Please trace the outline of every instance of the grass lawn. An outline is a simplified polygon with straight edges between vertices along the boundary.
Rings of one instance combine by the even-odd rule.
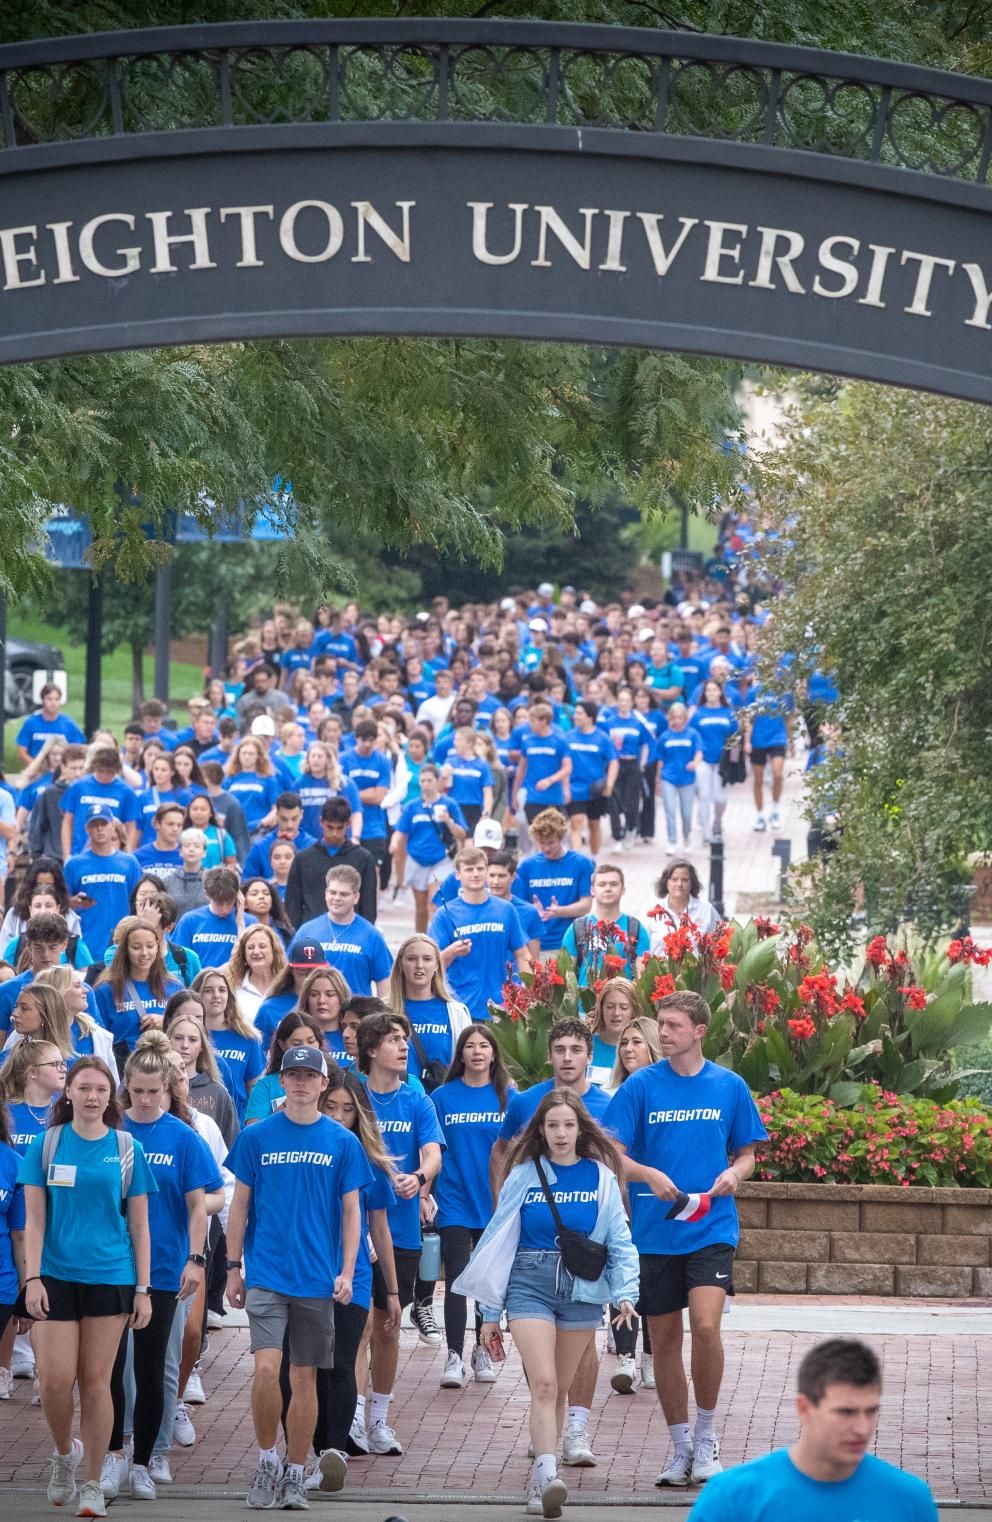
[[[65,711],[82,725],[83,719],[85,672],[85,648],[71,644],[65,632],[33,616],[22,616],[13,607],[8,614],[8,631],[11,636],[51,643],[61,649],[65,657],[69,692]],[[102,726],[110,729],[120,740],[124,726],[131,718],[131,654],[128,648],[120,647],[102,660]],[[188,697],[203,688],[202,670],[198,665],[170,662],[170,692],[178,722],[184,722],[183,704]],[[5,766],[12,772],[21,769],[15,746],[18,721],[8,721],[5,733]],[[150,653],[145,662],[146,695],[153,696],[154,665]]]

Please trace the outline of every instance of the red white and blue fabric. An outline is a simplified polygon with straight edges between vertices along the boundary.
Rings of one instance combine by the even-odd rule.
[[[709,1213],[711,1206],[711,1197],[709,1193],[695,1194],[679,1193],[666,1215],[667,1220],[686,1222],[693,1222],[701,1220]]]

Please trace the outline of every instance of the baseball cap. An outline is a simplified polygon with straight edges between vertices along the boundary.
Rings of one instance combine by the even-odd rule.
[[[638,641],[642,641],[654,640],[656,631],[649,628],[643,628],[637,631],[636,638]]]
[[[275,736],[275,726],[274,721],[271,716],[264,714],[256,717],[252,722],[250,733],[254,736]]]
[[[310,938],[303,937],[295,940],[290,945],[287,957],[288,965],[293,968],[307,969],[328,964],[323,948],[319,942]]]
[[[530,630],[538,632],[547,632],[548,628],[548,624],[544,618],[537,618],[531,619],[528,626]]]
[[[512,612],[516,606],[515,601],[512,597],[507,596],[502,599],[500,603],[500,610],[506,612]]]
[[[87,825],[93,822],[100,821],[113,822],[115,818],[114,811],[106,804],[97,804],[90,807],[87,813],[85,821]]]
[[[585,615],[589,616],[593,616],[597,614],[598,610],[597,604],[592,600],[587,598],[582,601],[579,607],[579,611]]]
[[[537,587],[538,595],[543,596],[551,596],[554,592],[554,586],[549,582],[544,581]]]
[[[280,1067],[281,1073],[290,1070],[304,1070],[313,1071],[325,1077],[327,1070],[323,1054],[316,1047],[288,1047],[283,1054]]]
[[[501,850],[504,844],[504,835],[501,825],[494,819],[486,818],[479,820],[475,828],[473,836],[474,847],[486,849]]]
[[[631,606],[628,610],[628,617],[633,618],[637,618],[644,615],[646,610],[643,605],[638,603]]]

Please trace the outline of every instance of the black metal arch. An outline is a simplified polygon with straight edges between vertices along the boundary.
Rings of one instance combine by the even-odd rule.
[[[310,333],[400,332],[497,334],[664,346],[782,361],[992,401],[992,259],[987,259],[992,149],[992,83],[877,60],[730,38],[532,22],[363,20],[202,26],[49,40],[0,47],[0,360],[151,344]]]

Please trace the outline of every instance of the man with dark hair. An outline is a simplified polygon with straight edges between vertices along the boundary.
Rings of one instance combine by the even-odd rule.
[[[231,870],[219,867],[206,872],[203,881],[203,889],[207,897],[207,906],[184,913],[178,923],[173,939],[180,945],[196,953],[203,967],[224,967],[228,963],[241,930],[256,922],[254,916],[243,911],[238,875]]]
[[[177,744],[175,733],[164,728],[164,721],[168,710],[160,700],[153,698],[141,703],[138,712],[145,742],[154,738],[169,751],[173,750]]]
[[[173,802],[159,804],[153,815],[154,838],[152,842],[139,848],[133,855],[144,871],[154,871],[159,868],[182,869],[182,860],[178,843],[183,830],[185,814],[183,805]]]
[[[708,1003],[697,994],[685,991],[664,997],[656,1004],[662,1060],[629,1076],[611,1100],[604,1121],[624,1153],[629,1190],[632,1236],[641,1259],[640,1313],[648,1319],[659,1399],[676,1453],[655,1484],[681,1488],[708,1480],[721,1471],[714,1419],[724,1367],[721,1327],[726,1294],[732,1290],[732,1268],[740,1230],[734,1198],[740,1183],[753,1173],[755,1144],[768,1136],[745,1081],[738,1075],[704,1058],[701,1047],[712,1015]],[[698,1417],[693,1433],[688,1423],[688,1391],[682,1356],[683,1310],[689,1307],[692,1382]]]
[[[27,968],[17,976],[0,985],[0,1045],[9,1031],[12,1013],[21,990],[32,982],[39,973],[60,963],[69,946],[70,937],[66,921],[61,914],[44,912],[30,918],[22,936],[29,958]],[[89,1001],[94,1018],[102,1024],[95,1012],[95,1003],[90,993]]]
[[[136,841],[137,831],[134,823],[138,814],[136,794],[121,777],[122,766],[119,752],[112,746],[99,746],[90,758],[92,770],[68,787],[61,799],[62,819],[61,839],[63,859],[68,859],[71,855],[85,850],[87,845],[86,820],[91,810],[98,805],[106,807],[113,816],[129,826],[129,839],[132,844]]]
[[[326,800],[322,806],[320,816],[322,838],[298,853],[291,865],[286,889],[285,906],[288,917],[295,928],[324,913],[326,880],[329,868],[338,865],[352,866],[359,874],[360,884],[357,912],[362,918],[374,924],[378,909],[376,864],[371,854],[362,846],[347,838],[353,811],[346,797],[334,797]]]
[[[255,841],[244,865],[243,875],[246,879],[255,876],[271,878],[271,850],[275,843],[282,840],[289,841],[299,853],[315,843],[314,837],[304,832],[301,827],[303,815],[302,803],[298,794],[292,791],[284,791],[276,800],[276,827]]]
[[[65,699],[60,688],[54,683],[46,683],[40,690],[40,709],[26,718],[18,731],[16,741],[18,753],[25,766],[39,755],[47,740],[54,736],[60,736],[72,743],[84,743],[86,737],[75,721],[59,711]]]
[[[66,886],[70,895],[69,904],[79,915],[82,935],[93,958],[99,962],[112,940],[115,927],[129,912],[131,895],[141,876],[141,869],[133,855],[118,849],[117,823],[112,807],[106,802],[96,804],[87,809],[85,827],[87,844],[85,849],[69,857],[64,868]]]
[[[938,1513],[927,1484],[868,1453],[878,1422],[882,1379],[878,1358],[864,1343],[851,1339],[833,1339],[812,1347],[799,1367],[797,1409],[801,1425],[796,1443],[716,1477],[695,1504],[690,1515],[694,1522],[773,1522],[791,1514],[809,1522],[858,1522],[878,1518],[893,1522],[936,1522]]]
[[[392,770],[388,757],[375,748],[378,737],[378,726],[373,719],[361,719],[354,728],[355,747],[342,761],[342,768],[358,788],[363,817],[362,844],[373,857],[383,873],[386,860],[388,826],[386,815],[381,805],[392,783]]]

